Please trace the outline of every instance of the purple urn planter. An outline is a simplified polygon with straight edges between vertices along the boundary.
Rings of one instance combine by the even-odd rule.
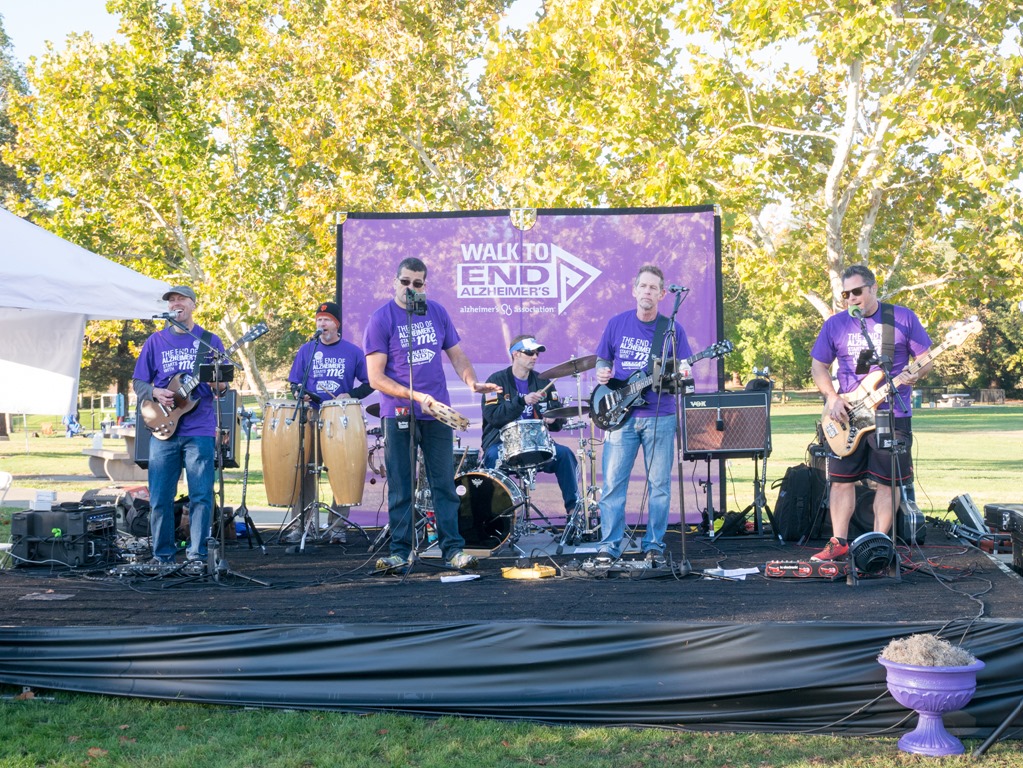
[[[900,749],[907,752],[932,756],[964,754],[963,743],[945,729],[942,717],[944,713],[960,710],[970,701],[976,691],[976,675],[986,665],[980,660],[969,666],[939,667],[905,665],[878,658],[879,662],[887,668],[887,688],[897,702],[916,711],[920,717],[915,730],[902,736],[898,743]]]

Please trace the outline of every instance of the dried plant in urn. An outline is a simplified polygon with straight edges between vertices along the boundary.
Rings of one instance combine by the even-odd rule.
[[[896,663],[913,666],[942,667],[951,667],[970,666],[978,660],[966,649],[954,645],[943,639],[931,634],[916,634],[903,638],[892,639],[882,651],[879,658]]]
[[[946,731],[942,720],[943,714],[964,708],[972,698],[977,686],[976,675],[985,665],[966,650],[933,635],[919,634],[892,640],[882,651],[877,660],[886,668],[888,689],[897,702],[916,711],[919,716],[917,729],[900,737],[899,746],[903,751],[932,756],[962,754],[965,750],[961,741]]]

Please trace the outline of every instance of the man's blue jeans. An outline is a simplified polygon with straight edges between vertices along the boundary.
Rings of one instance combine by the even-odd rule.
[[[626,525],[626,502],[630,475],[641,446],[643,450],[645,472],[649,480],[648,511],[648,524],[642,542],[643,551],[663,551],[665,547],[663,539],[667,528],[671,498],[671,474],[674,461],[675,415],[657,417],[629,418],[621,428],[605,435],[602,462],[604,484],[600,502],[602,539],[599,548],[614,557],[620,557]]]
[[[214,462],[215,443],[213,436],[181,436],[176,434],[166,440],[151,439],[148,470],[148,477],[151,500],[151,527],[153,556],[163,561],[173,563],[177,550],[175,534],[174,503],[181,471],[185,471],[189,498],[190,536],[187,551],[188,559],[205,559],[207,555],[207,539],[210,535],[213,500]]]
[[[453,429],[438,421],[423,419],[415,422],[417,437],[416,441],[424,456],[427,483],[431,491],[439,543],[444,559],[448,560],[464,548],[465,543],[458,526],[459,500],[455,493],[453,456],[454,450]],[[388,487],[388,514],[391,537],[390,552],[406,560],[415,547],[414,533],[412,471],[409,428],[399,429],[397,419],[384,418],[385,458]]]

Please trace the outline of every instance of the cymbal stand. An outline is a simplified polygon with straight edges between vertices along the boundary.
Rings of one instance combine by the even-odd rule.
[[[579,439],[579,446],[577,450],[577,463],[580,475],[580,488],[582,494],[574,510],[567,518],[564,530],[557,546],[557,554],[562,554],[565,545],[575,546],[586,537],[599,540],[600,519],[597,498],[598,488],[596,484],[596,457],[594,449],[593,423],[591,419],[588,426],[589,434],[588,438],[584,433]],[[577,371],[572,376],[576,380],[578,417],[581,422],[584,418],[581,373]]]

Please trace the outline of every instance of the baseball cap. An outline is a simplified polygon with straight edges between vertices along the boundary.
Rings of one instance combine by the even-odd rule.
[[[162,299],[166,301],[173,294],[177,294],[189,298],[194,302],[197,301],[196,295],[192,288],[185,286],[176,286],[171,288],[163,294]]]
[[[521,339],[512,346],[509,351],[514,352],[518,351],[525,352],[545,352],[547,347],[537,342],[535,338],[529,337],[530,338]]]

